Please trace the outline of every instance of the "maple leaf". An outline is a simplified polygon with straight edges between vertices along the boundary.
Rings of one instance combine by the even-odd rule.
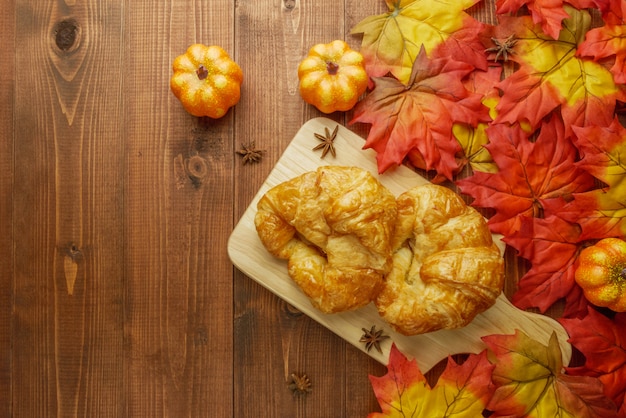
[[[393,343],[390,353],[387,374],[381,377],[370,376],[371,383],[382,411],[369,414],[367,418],[386,417],[423,417],[480,416],[491,397],[493,390],[491,383],[491,374],[493,367],[487,359],[486,350],[479,354],[471,354],[463,364],[459,366],[450,356],[445,369],[432,390],[420,371],[415,360],[408,360]]]
[[[590,26],[591,19],[589,13],[566,7],[571,16],[563,22],[564,28],[560,33],[560,37],[556,40],[545,34],[528,16],[516,17],[502,16],[495,32],[499,38],[506,38],[513,34],[517,40],[511,58],[520,64],[520,68],[501,82],[500,87],[503,93],[497,108],[498,114],[495,123],[511,123],[527,121],[533,129],[537,128],[542,119],[550,113],[560,111],[566,127],[594,125],[607,126],[613,118],[617,100],[625,100],[624,91],[616,85],[610,72],[602,65],[590,59],[583,59],[576,55],[578,45],[583,39]]]
[[[488,123],[481,123],[475,128],[465,124],[457,123],[453,125],[453,132],[454,136],[458,141],[462,148],[463,152],[463,157],[458,169],[460,169],[468,163],[474,172],[478,172],[493,173],[497,172],[497,167],[491,155],[485,145],[490,141],[486,132],[488,127]]]
[[[581,229],[581,240],[597,240],[609,237],[623,237],[626,225],[624,215],[624,196],[609,192],[608,190],[602,188],[575,195],[573,201],[565,205],[559,212],[559,217],[570,222],[578,224]],[[602,209],[598,206],[601,205]]]
[[[589,31],[584,42],[580,46],[578,52],[580,56],[591,56],[594,60],[598,60],[609,57],[614,57],[614,62],[610,70],[614,77],[616,83],[626,83],[626,25],[607,25],[600,28],[596,28]]]
[[[624,24],[624,20],[626,17],[626,5],[623,1],[617,0],[603,0],[602,6],[598,6],[602,13],[602,17],[605,23],[613,25]]]
[[[576,260],[582,245],[580,227],[555,216],[544,219],[524,217],[520,218],[520,227],[518,232],[503,239],[505,243],[516,250],[520,256],[530,262],[531,267],[520,279],[517,290],[512,297],[512,303],[520,309],[537,308],[543,313],[557,301],[564,298],[566,302],[563,316],[577,316],[585,310],[588,304],[574,278]]]
[[[438,48],[444,47],[443,56],[452,57],[463,60],[478,68],[486,68],[487,63],[478,35],[482,28],[482,24],[463,11],[480,0],[385,0],[389,9],[387,13],[367,17],[352,28],[351,33],[363,33],[361,52],[364,57],[367,72],[370,77],[380,77],[390,73],[403,83],[408,83],[414,61],[423,47],[429,54]]]
[[[474,127],[468,124],[456,123],[453,126],[453,134],[461,146],[464,155],[459,163],[459,169],[469,164],[473,171],[494,173],[498,170],[496,165],[488,150],[485,146],[489,141],[486,131],[490,123],[483,122]],[[502,67],[498,66],[493,66],[484,71],[477,70],[472,72],[464,81],[464,85],[468,91],[479,94],[483,97],[482,102],[489,110],[490,117],[493,121],[496,115],[495,108],[499,100],[499,93],[496,87],[501,78],[502,71]]]
[[[581,154],[581,160],[576,163],[577,167],[589,173],[602,182],[606,187],[599,188],[580,195],[574,196],[574,200],[563,210],[562,217],[573,222],[577,222],[581,225],[585,239],[599,239],[611,236],[626,236],[626,130],[616,117],[609,127],[592,126],[586,127],[573,127],[575,134],[573,140]]]
[[[624,19],[626,11],[626,6],[624,2],[612,1],[609,10],[603,14],[605,24],[601,27],[591,29],[586,35],[584,42],[581,43],[578,49],[578,56],[590,56],[596,61],[605,58],[613,58],[614,62],[610,70],[614,77],[616,83],[626,83],[626,23]]]
[[[578,156],[576,147],[565,135],[565,128],[562,120],[556,114],[547,121],[543,122],[537,139],[532,143],[529,139],[529,134],[518,125],[510,126],[502,124],[491,125],[487,130],[491,142],[485,146],[493,157],[499,170],[495,173],[475,173],[470,177],[457,181],[460,190],[474,198],[473,206],[495,209],[495,214],[489,219],[488,223],[492,231],[506,235],[512,235],[518,230],[520,217],[548,217],[559,212],[571,195],[591,190],[595,184],[593,176],[575,165]]]
[[[614,417],[616,412],[615,405],[604,395],[602,383],[596,378],[589,376],[571,376],[563,373],[562,355],[555,332],[551,336],[547,347],[518,330],[512,335],[493,335],[482,338],[491,351],[490,359],[496,365],[492,375],[492,380],[496,387],[494,394],[487,408],[495,413],[491,417],[570,417],[575,418]]]
[[[595,126],[583,127],[573,127],[575,134],[574,141],[582,155],[581,160],[578,165],[612,188],[625,187],[624,180],[626,180],[626,130],[621,124],[618,118],[614,118],[611,124],[606,127]]]
[[[570,16],[564,7],[567,3],[579,9],[590,8],[597,6],[606,7],[606,0],[596,2],[588,0],[571,0],[567,1],[559,0],[496,0],[496,13],[501,14],[505,14],[514,13],[520,10],[523,6],[527,6],[529,12],[532,17],[534,23],[541,25],[542,31],[555,39],[557,39],[562,28],[562,21]]]
[[[353,118],[349,124],[359,122],[372,124],[364,148],[373,148],[377,153],[378,171],[382,173],[394,165],[401,165],[409,153],[417,153],[423,157],[426,170],[434,169],[447,178],[451,178],[458,167],[454,157],[461,148],[452,133],[452,124],[459,122],[474,126],[480,122],[489,120],[487,108],[481,104],[481,96],[467,91],[460,80],[473,69],[468,64],[443,58],[429,59],[423,47],[414,63],[413,70],[408,86],[391,77],[374,77],[375,88],[355,106]]]
[[[609,397],[620,407],[622,412],[620,416],[625,416],[626,408],[624,403],[626,392],[626,332],[626,313],[618,313],[612,320],[590,307],[587,316],[581,319],[558,319],[570,336],[569,342],[585,356],[585,365],[577,367],[571,367],[567,369],[567,374],[592,376],[597,377],[604,385],[604,393]]]

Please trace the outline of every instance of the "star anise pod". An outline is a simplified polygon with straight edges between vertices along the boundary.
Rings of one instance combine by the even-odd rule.
[[[242,144],[242,148],[235,152],[243,157],[243,164],[254,163],[260,161],[265,150],[260,150],[255,148],[255,140],[246,145]]]
[[[334,145],[334,141],[337,136],[339,125],[337,125],[331,134],[329,130],[326,126],[325,129],[325,136],[317,133],[315,133],[315,137],[323,142],[312,149],[314,151],[322,149],[322,153],[321,158],[324,158],[329,151],[334,158],[336,155],[336,151]]]
[[[369,331],[365,328],[362,329],[364,333],[361,338],[359,342],[365,343],[365,349],[369,352],[373,346],[377,351],[382,354],[382,350],[380,344],[383,340],[390,338],[389,336],[383,334],[383,330],[376,330],[376,326],[374,324]]]
[[[292,391],[294,396],[305,396],[312,391],[312,385],[310,380],[306,374],[301,375],[293,372],[290,376],[290,382],[288,388]]]
[[[504,40],[500,40],[496,38],[491,38],[493,42],[496,46],[485,50],[486,53],[495,52],[496,54],[494,59],[497,63],[501,55],[504,62],[508,62],[509,55],[513,55],[515,52],[513,48],[516,44],[517,40],[514,35],[511,35]]]

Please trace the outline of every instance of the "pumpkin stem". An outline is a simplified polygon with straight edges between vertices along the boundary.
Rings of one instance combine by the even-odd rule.
[[[197,68],[196,73],[199,79],[202,80],[206,79],[208,76],[208,70],[202,65],[200,65],[198,69]]]
[[[327,63],[327,71],[330,75],[334,75],[337,74],[339,67],[339,65],[334,62],[330,61],[328,62]]]
[[[626,281],[626,267],[624,267],[621,271],[619,275],[621,279]]]

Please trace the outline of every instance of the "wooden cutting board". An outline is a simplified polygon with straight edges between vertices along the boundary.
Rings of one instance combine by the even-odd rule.
[[[495,305],[475,318],[467,327],[455,330],[443,330],[422,335],[407,337],[393,331],[379,316],[375,307],[371,304],[356,311],[336,314],[325,314],[312,307],[308,299],[287,275],[287,262],[271,256],[260,242],[254,224],[257,202],[265,192],[275,185],[323,165],[359,166],[371,172],[390,190],[397,195],[414,186],[429,182],[408,168],[403,166],[378,175],[374,150],[363,150],[364,139],[340,125],[335,144],[337,154],[334,158],[329,152],[322,160],[320,151],[311,151],[320,142],[315,137],[314,133],[325,134],[325,127],[331,132],[338,124],[328,118],[317,118],[309,121],[300,129],[275,166],[231,234],[228,244],[228,254],[233,264],[241,271],[298,309],[382,363],[387,363],[392,340],[401,352],[416,359],[423,374],[448,355],[462,353],[477,353],[486,348],[480,337],[493,334],[512,334],[518,329],[545,345],[552,334],[556,333],[560,343],[564,364],[568,365],[571,355],[571,346],[567,341],[568,335],[558,322],[546,316],[522,311],[515,307],[501,294]],[[359,340],[363,334],[362,328],[370,329],[374,324],[392,338],[382,342],[383,354],[373,350],[367,352]],[[498,235],[493,237],[504,253],[504,245]]]

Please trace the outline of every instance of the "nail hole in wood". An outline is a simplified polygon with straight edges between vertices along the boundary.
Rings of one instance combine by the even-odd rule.
[[[77,22],[73,19],[66,19],[57,23],[54,28],[54,38],[56,46],[62,51],[68,52],[77,48],[80,32],[80,28]]]

